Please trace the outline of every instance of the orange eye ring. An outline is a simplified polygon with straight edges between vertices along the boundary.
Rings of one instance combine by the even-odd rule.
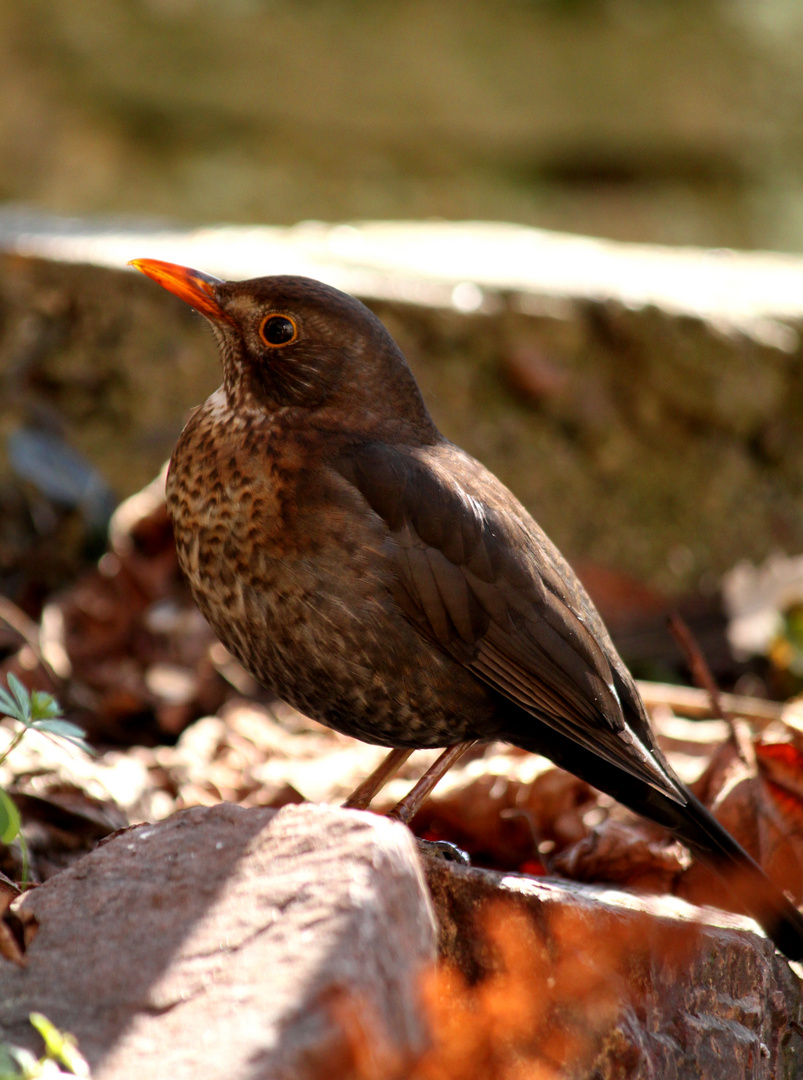
[[[264,344],[269,348],[280,348],[295,341],[298,335],[297,323],[291,316],[274,312],[264,317],[259,328],[259,335]]]

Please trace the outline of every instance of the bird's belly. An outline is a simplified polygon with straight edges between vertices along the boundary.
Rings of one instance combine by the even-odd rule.
[[[227,450],[238,469],[233,473],[216,460],[210,466],[212,475],[226,476],[225,483],[198,483],[187,458],[198,453],[204,431],[201,417],[188,425],[174,453],[168,478],[167,492],[180,564],[200,609],[225,646],[260,683],[305,714],[341,732],[369,742],[393,746],[441,746],[477,736],[493,725],[494,705],[486,688],[466,669],[426,639],[406,619],[383,582],[373,535],[356,537],[345,525],[330,524],[321,530],[321,515],[312,521],[287,514],[268,464],[255,475],[233,445]]]
[[[232,563],[224,543],[205,550],[203,529],[187,543],[179,545],[181,563],[199,607],[225,646],[260,683],[303,713],[336,730],[368,742],[391,746],[442,746],[480,735],[491,725],[494,708],[487,690],[462,666],[426,641],[389,606],[394,602],[362,564],[353,566],[353,573],[328,573],[326,568],[287,554],[280,558],[256,551],[247,565]],[[353,583],[350,592],[344,596],[343,580]]]

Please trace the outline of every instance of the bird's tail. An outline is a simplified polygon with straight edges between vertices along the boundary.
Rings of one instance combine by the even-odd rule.
[[[690,848],[695,855],[725,882],[739,906],[758,923],[780,951],[792,960],[803,960],[803,915],[769,878],[761,868],[695,797],[687,791],[688,801],[683,815],[672,828],[673,833]]]
[[[528,731],[519,730],[506,732],[506,739],[523,749],[546,754],[556,763],[614,798],[637,814],[669,830],[692,850],[697,857],[723,880],[740,907],[758,923],[780,951],[791,960],[803,960],[803,915],[766,875],[763,870],[673,773],[656,749],[656,774],[659,767],[670,784],[662,790],[603,759],[577,743],[551,730],[547,739],[534,737],[531,719]],[[672,799],[666,792],[675,788],[678,797]]]

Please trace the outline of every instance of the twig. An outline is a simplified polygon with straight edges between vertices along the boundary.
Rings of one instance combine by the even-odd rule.
[[[694,683],[708,694],[714,714],[726,722],[730,729],[731,737],[740,757],[753,775],[757,774],[757,760],[748,725],[726,709],[718,687],[700,647],[686,624],[678,614],[671,614],[668,620],[669,629],[687,661]]]
[[[8,597],[0,596],[0,620],[21,637],[24,642],[30,647],[42,667],[57,686],[61,686],[64,681],[53,668],[43,654],[39,637],[39,627],[16,605]]]
[[[665,706],[684,716],[703,719],[712,717],[714,713],[708,693],[696,687],[637,680],[637,686],[642,698],[649,709],[659,706]],[[719,698],[728,713],[748,719],[753,727],[761,729],[776,721],[783,720],[786,704],[749,696],[720,693]]]

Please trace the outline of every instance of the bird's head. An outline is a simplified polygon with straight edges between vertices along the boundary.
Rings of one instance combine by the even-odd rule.
[[[130,263],[201,313],[210,321],[221,349],[224,389],[232,408],[274,414],[279,410],[302,410],[301,417],[314,413],[316,424],[326,425],[328,416],[342,428],[345,411],[351,428],[369,435],[374,425],[392,423],[413,429],[407,434],[429,442],[434,429],[414,378],[402,354],[381,322],[358,299],[315,280],[294,276],[271,276],[230,283],[190,268],[156,260],[140,259]]]

